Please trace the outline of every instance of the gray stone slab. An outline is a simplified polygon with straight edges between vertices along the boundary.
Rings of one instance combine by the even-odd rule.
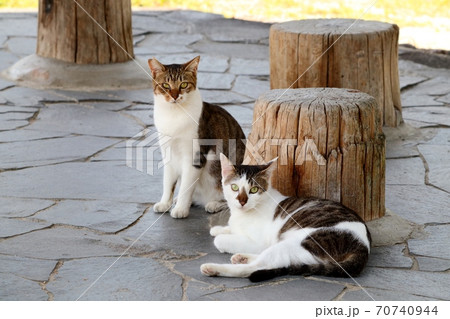
[[[55,300],[65,300],[69,301],[80,300],[102,300],[106,301],[117,300],[127,301],[140,300],[165,300],[180,301],[182,297],[182,279],[164,266],[156,261],[149,258],[141,258],[123,257],[118,260],[115,258],[91,258],[79,260],[66,261],[60,269],[52,281],[47,284],[47,289],[53,293]],[[95,283],[90,289],[89,287],[95,282]],[[105,274],[101,274],[106,270]]]
[[[143,204],[124,203],[108,201],[91,201],[65,200],[60,202],[56,205],[33,217],[53,224],[61,224],[85,227],[103,232],[116,232],[125,228],[136,221],[143,213],[146,208]]]
[[[147,35],[145,39],[139,43],[138,47],[143,47],[152,48],[156,46],[160,46],[162,44],[171,44],[176,46],[178,45],[187,46],[197,42],[202,39],[203,39],[203,35],[199,34],[179,34],[175,33],[173,34],[151,34]],[[166,53],[171,53],[170,51]]]
[[[34,113],[16,112],[9,112],[7,113],[0,113],[0,121],[4,122],[9,121],[27,121],[32,117]]]
[[[450,167],[449,161],[450,159],[450,145],[419,145],[418,148],[423,157],[424,157],[429,169],[428,174],[428,182],[433,185],[438,187],[450,193]],[[450,198],[450,194],[446,194],[449,196]]]
[[[186,21],[195,22],[215,20],[219,18],[223,18],[223,16],[219,14],[210,13],[197,11],[187,10],[174,10],[176,11],[171,11],[167,13],[163,16],[164,18],[165,19],[173,21]]]
[[[85,102],[81,102],[80,104],[97,109],[102,110],[115,111],[119,111],[127,108],[131,106],[131,102],[124,101],[122,102],[112,102],[114,101],[108,102],[91,102],[87,101]]]
[[[386,159],[386,185],[423,185],[425,181],[425,168],[423,163],[421,159],[417,157],[412,158],[392,159]]]
[[[430,125],[436,124],[446,126],[450,126],[450,107],[415,107],[413,108],[408,108],[404,109],[402,115],[405,120],[410,120],[422,122],[427,123]]]
[[[184,20],[172,21],[168,22],[168,21],[157,17],[145,15],[133,15],[132,19],[133,28],[137,28],[143,30],[147,32],[158,33],[181,33],[187,30],[186,24],[182,22]]]
[[[406,75],[400,75],[399,78],[400,85],[400,89],[402,90],[410,86],[412,86],[419,83],[424,81],[428,79],[428,78],[422,76]]]
[[[264,45],[256,44],[230,43],[211,42],[203,40],[189,46],[198,52],[205,53],[212,55],[223,55],[235,58],[257,59],[260,60],[269,59],[269,53],[268,46]]]
[[[401,244],[400,245],[377,247],[372,248],[368,263],[368,266],[382,267],[399,268],[411,268],[413,262],[411,258],[404,256],[403,252],[405,248],[405,245]]]
[[[441,102],[446,104],[450,104],[450,94],[447,94],[443,96],[437,98],[436,101]]]
[[[349,291],[344,294],[344,296],[339,300],[344,301],[373,301],[374,298],[376,302],[377,301],[433,301],[438,299],[414,295],[406,292],[393,291],[389,290],[372,288],[365,288],[365,290],[361,289],[356,291]]]
[[[153,102],[153,94],[152,89],[150,89],[152,81],[153,80],[149,76],[149,87],[148,89],[132,90],[123,90],[111,91],[110,96],[125,100],[130,102],[137,103],[152,104]],[[144,71],[140,70],[136,72],[142,72]]]
[[[23,257],[54,260],[65,259],[108,256],[120,256],[132,243],[114,235],[99,235],[88,230],[84,229],[77,229],[66,227],[54,227],[54,228],[35,231],[5,240],[0,242],[0,254],[15,255]],[[131,248],[128,252],[133,251]]]
[[[450,143],[450,129],[444,128],[439,128],[436,133],[434,137],[430,140],[426,142],[426,144],[435,145],[449,145]]]
[[[155,202],[159,200],[162,193],[162,172],[154,171],[160,175],[151,176],[132,168],[112,162],[97,162],[93,163],[87,162],[83,163],[79,162],[52,165],[12,171],[3,172],[0,177],[0,193],[4,196],[35,198],[80,199],[89,199],[110,200],[124,202],[140,203]]]
[[[50,260],[45,260],[30,258],[26,258],[15,256],[0,255],[0,273],[8,273],[16,275],[26,279],[43,282],[48,280],[50,275],[55,267],[57,262]]]
[[[270,73],[270,68],[269,61],[267,60],[242,59],[238,58],[232,58],[230,65],[230,73],[241,75],[261,75],[268,76]]]
[[[209,73],[199,72],[197,77],[198,79],[198,87],[201,89],[209,89],[224,90],[228,90],[232,88],[232,84],[235,78],[235,76],[231,74]]]
[[[218,288],[212,285],[206,284],[195,280],[191,280],[187,283],[186,294],[186,299],[189,301],[196,301],[200,300],[206,296],[204,295],[210,295],[208,294],[219,292],[225,290],[222,288]]]
[[[365,288],[375,288],[388,290],[401,293],[406,292],[413,295],[424,297],[447,300],[450,293],[450,288],[447,284],[450,278],[450,274],[444,273],[435,273],[409,270],[405,270],[385,268],[367,267],[359,277],[355,278],[358,283]],[[345,278],[345,279],[336,278],[332,281],[355,284],[352,279]]]
[[[0,238],[6,238],[18,235],[45,228],[49,227],[52,223],[45,222],[41,222],[26,220],[16,219],[4,218],[0,218],[0,223],[2,226],[0,229]]]
[[[74,101],[69,97],[55,94],[51,91],[46,91],[23,87],[16,86],[6,90],[2,92],[3,97],[9,101],[12,104],[16,106],[43,106],[43,102],[57,102]]]
[[[38,282],[36,282],[19,277],[19,276],[7,273],[0,273],[0,280],[2,283],[2,289],[0,289],[0,301],[44,301],[48,300],[48,296],[46,292],[42,289]]]
[[[195,27],[199,32],[203,32],[207,37],[213,41],[220,42],[225,42],[232,43],[236,42],[251,43],[257,43],[261,40],[265,39],[269,37],[269,32],[270,24],[233,19],[220,18],[213,21],[209,20],[197,23]]]
[[[387,185],[386,190],[386,207],[388,208],[403,218],[418,224],[437,223],[446,223],[450,221],[450,209],[444,209],[450,207],[450,198],[449,194],[430,186],[420,185],[422,186],[412,185]]]
[[[401,92],[401,100],[402,106],[404,109],[417,106],[442,106],[444,103],[437,100],[437,97],[435,96],[428,95],[423,93],[419,93],[411,91]]]
[[[0,90],[5,90],[3,89],[9,88],[15,86],[15,83],[8,80],[6,80],[2,78],[0,78]]]
[[[25,141],[40,140],[45,139],[56,138],[68,136],[68,133],[54,132],[38,131],[28,130],[25,128],[20,130],[8,131],[0,132],[0,143],[11,142]]]
[[[386,158],[388,159],[392,159],[408,157],[417,157],[420,155],[417,149],[417,143],[410,141],[395,140],[393,141],[388,141],[386,144]]]
[[[0,131],[9,130],[13,130],[15,129],[24,127],[28,125],[29,123],[28,121],[24,120],[6,120],[4,121],[0,120]]]
[[[36,15],[31,16],[14,17],[10,15],[7,17],[3,17],[0,21],[0,34],[11,36],[36,36],[37,32],[37,19]]]
[[[238,93],[219,90],[201,90],[202,97],[204,101],[215,104],[239,104],[246,103],[255,101],[250,97],[244,96]]]
[[[410,253],[415,255],[433,257],[446,259],[450,259],[450,250],[448,249],[448,245],[450,242],[450,225],[449,224],[445,225],[427,226],[424,231],[427,233],[427,237],[425,238],[414,239],[408,240],[408,244]]]
[[[450,69],[446,76],[438,76],[431,79],[423,82],[410,89],[410,91],[423,93],[424,94],[435,96],[439,96],[444,95],[450,93]]]
[[[0,66],[1,70],[4,70],[10,67],[11,66],[19,60],[19,57],[9,52],[4,50],[0,50]]]
[[[0,217],[27,217],[32,215],[39,211],[51,206],[56,202],[49,200],[32,199],[22,198],[12,198],[0,197]]]
[[[251,125],[253,121],[253,110],[247,108],[242,106],[228,105],[222,107],[229,112],[238,122],[241,126],[246,125]]]
[[[7,48],[12,52],[15,54],[22,56],[34,54],[36,51],[37,41],[36,37],[10,37],[6,43]]]
[[[142,126],[150,126],[154,125],[153,113],[153,109],[150,109],[146,110],[142,110],[124,111],[120,112],[126,116],[131,117],[136,121]]]
[[[0,153],[5,154],[0,161],[0,167],[4,169],[38,166],[71,161],[78,159],[84,159],[113,144],[116,141],[109,139],[90,136],[74,136],[70,137],[49,139],[28,141],[9,143],[4,143],[0,144]]]
[[[136,224],[119,234],[130,240],[134,240],[138,238],[140,243],[151,246],[151,251],[171,251],[178,256],[196,257],[200,253],[204,253],[217,250],[213,244],[213,239],[209,234],[209,214],[205,212],[203,208],[197,207],[191,207],[190,213],[188,218],[183,220],[170,218],[169,213],[160,214],[154,213],[151,208]]]
[[[420,257],[418,256],[414,258],[417,260],[419,268],[422,271],[435,271],[442,272],[450,270],[450,260],[448,259],[436,258],[424,257]]]
[[[113,94],[118,91],[83,91],[65,90],[61,90],[57,89],[59,90],[54,90],[50,91],[54,96],[60,99],[53,102],[61,101],[62,102],[120,102],[125,100]]]
[[[199,299],[200,300],[233,301],[320,301],[329,301],[336,297],[343,289],[343,285],[317,281],[303,278],[286,281],[282,281],[270,284],[264,284],[261,286],[209,294]]]
[[[26,107],[22,106],[4,105],[0,105],[0,114],[11,113],[22,113],[27,114],[30,116],[32,116],[35,112],[39,110],[39,108],[37,107]]]
[[[248,76],[238,76],[235,82],[233,87],[233,91],[243,95],[248,96],[256,100],[260,95],[270,90],[270,83],[268,79]]]
[[[141,126],[133,120],[117,113],[99,109],[95,109],[76,104],[52,104],[41,110],[37,119],[34,123],[29,126],[29,129],[59,132],[76,133],[76,134],[100,136],[113,137],[129,137],[133,136],[143,129]]]

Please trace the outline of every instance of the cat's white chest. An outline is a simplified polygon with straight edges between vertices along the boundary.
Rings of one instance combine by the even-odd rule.
[[[202,110],[203,103],[199,91],[194,91],[188,94],[191,95],[181,104],[167,102],[163,96],[155,96],[154,115],[155,126],[160,133],[173,138],[192,139],[198,137],[198,125]]]

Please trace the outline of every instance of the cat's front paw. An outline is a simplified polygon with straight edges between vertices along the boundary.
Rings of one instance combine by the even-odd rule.
[[[247,264],[253,261],[254,259],[254,255],[249,254],[237,253],[232,256],[231,259],[230,258],[232,264]]]
[[[162,213],[166,212],[171,209],[172,204],[169,202],[159,202],[155,204],[154,204],[153,208],[154,212],[158,213]]]
[[[180,218],[184,218],[188,217],[189,213],[189,208],[183,208],[175,206],[172,210],[170,214],[171,217],[174,218],[178,219]]]
[[[229,226],[215,226],[210,229],[210,235],[214,237],[215,237],[221,234],[228,234],[230,233]]]
[[[213,264],[209,263],[207,264],[202,264],[200,268],[200,269],[202,273],[203,274],[207,276],[217,276],[219,275],[219,271],[216,268],[216,264]]]

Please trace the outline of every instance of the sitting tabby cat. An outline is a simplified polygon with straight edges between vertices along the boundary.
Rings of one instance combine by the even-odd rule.
[[[231,260],[232,264],[202,264],[201,273],[209,276],[248,277],[252,281],[261,281],[284,275],[311,274],[340,277],[357,276],[363,269],[368,259],[371,241],[370,233],[361,218],[353,211],[336,202],[324,199],[288,197],[284,196],[270,186],[271,172],[276,165],[274,160],[266,165],[256,166],[234,165],[221,153],[222,180],[224,193],[230,209],[230,215],[228,226],[214,226],[210,232],[215,238],[214,243],[220,252],[233,253]]]
[[[226,111],[221,107],[203,102],[197,86],[197,70],[200,58],[199,56],[184,64],[178,64],[164,65],[155,59],[149,59],[148,63],[153,76],[154,102],[154,117],[155,125],[159,133],[169,137],[169,141],[160,145],[162,153],[167,155],[169,151],[171,156],[170,161],[165,160],[162,199],[153,206],[154,212],[166,212],[171,208],[176,184],[180,181],[179,193],[175,207],[171,211],[171,217],[176,218],[184,218],[188,216],[190,207],[193,201],[197,204],[204,205],[206,210],[212,213],[218,211],[227,206],[223,196],[221,181],[220,164],[219,160],[207,160],[208,154],[220,150],[215,150],[213,145],[203,145],[211,142],[202,143],[198,140],[218,140],[222,145],[221,151],[233,157],[237,163],[242,163],[245,147],[245,135],[236,120]]]

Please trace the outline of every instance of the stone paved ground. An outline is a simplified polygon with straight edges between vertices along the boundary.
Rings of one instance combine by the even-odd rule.
[[[356,281],[318,277],[288,277],[253,285],[246,279],[209,278],[200,275],[199,266],[206,261],[228,261],[229,256],[217,253],[208,234],[209,216],[200,209],[193,208],[188,220],[177,220],[153,213],[151,206],[161,195],[162,171],[158,170],[151,176],[126,166],[126,141],[147,127],[152,128],[152,95],[150,89],[94,92],[80,92],[65,90],[37,90],[23,87],[0,79],[0,279],[0,300],[75,300],[81,296],[80,300],[370,300],[371,296],[376,300],[449,300],[450,236],[450,75],[449,69],[436,69],[400,59],[404,126],[387,130],[386,206],[389,210],[386,218],[370,223],[374,233],[375,243],[368,267]],[[259,94],[269,89],[268,36],[269,25],[228,19],[216,15],[183,11],[177,12],[137,12],[132,15],[136,57],[145,58],[155,56],[165,62],[177,62],[201,54],[199,81],[205,100],[221,104],[237,118],[247,134],[251,127],[253,102]],[[0,18],[0,69],[5,69],[22,57],[34,53],[36,42],[36,13],[1,13]],[[106,273],[85,293],[94,281],[107,269]]]

